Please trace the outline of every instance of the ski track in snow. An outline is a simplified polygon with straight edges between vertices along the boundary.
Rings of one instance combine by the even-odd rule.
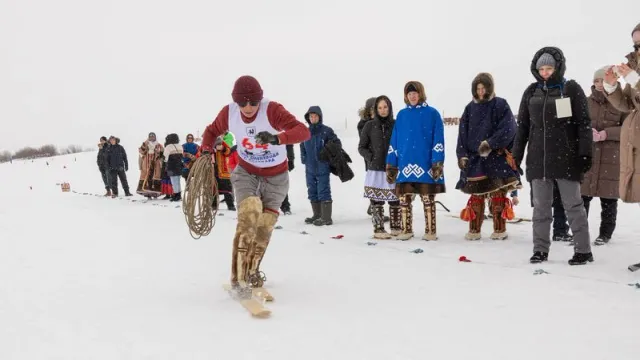
[[[431,357],[439,359],[629,359],[637,357],[635,329],[640,318],[640,291],[628,285],[640,281],[640,277],[625,268],[640,259],[637,206],[620,203],[617,229],[609,246],[593,247],[595,262],[585,266],[569,267],[572,247],[553,242],[548,263],[534,265],[527,263],[532,251],[531,223],[508,224],[509,240],[490,241],[491,221],[485,221],[482,241],[464,241],[467,223],[447,216],[438,206],[438,242],[420,241],[424,227],[422,204],[414,200],[415,239],[405,242],[371,239],[373,225],[366,214],[367,200],[362,198],[364,174],[363,162],[357,151],[357,137],[337,131],[352,159],[356,178],[344,184],[332,176],[334,226],[320,228],[304,224],[303,219],[311,214],[297,145],[296,169],[291,173],[290,196],[293,216],[281,216],[262,266],[276,302],[266,304],[273,312],[271,319],[254,319],[221,288],[228,280],[236,213],[222,210],[212,234],[195,241],[190,236],[181,210],[175,204],[157,200],[144,203],[81,195],[104,192],[94,152],[0,165],[6,191],[0,211],[0,359],[425,359]],[[454,153],[458,127],[446,127],[446,194],[437,197],[457,216],[468,198],[454,188],[459,174]],[[132,166],[127,175],[133,191],[138,179],[135,145],[126,144]],[[525,182],[515,216],[530,217],[529,190]],[[599,201],[593,201],[590,221],[592,239],[596,237],[599,224]],[[70,182],[72,193],[61,193],[61,182]],[[548,274],[534,275],[535,270],[544,269]],[[457,261],[464,254],[471,263]],[[419,248],[425,251],[418,255],[410,251]]]

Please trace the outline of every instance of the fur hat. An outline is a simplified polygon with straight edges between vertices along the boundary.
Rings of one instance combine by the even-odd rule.
[[[263,91],[258,81],[254,77],[247,75],[242,76],[236,80],[232,93],[232,97],[234,102],[239,103],[243,103],[248,101],[255,102],[263,100]]]
[[[423,85],[418,81],[410,81],[405,84],[404,91],[404,100],[405,104],[409,105],[410,103],[408,98],[407,95],[409,92],[414,91],[418,92],[419,96],[418,104],[426,102],[426,93]]]
[[[544,66],[551,66],[555,68],[556,66],[556,62],[554,58],[551,54],[547,53],[543,53],[538,59],[536,63],[536,68],[539,69]]]

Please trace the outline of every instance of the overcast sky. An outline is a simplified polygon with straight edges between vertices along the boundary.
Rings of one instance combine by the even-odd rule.
[[[202,131],[224,105],[230,102],[233,83],[238,76],[248,74],[258,77],[268,98],[282,103],[300,119],[310,105],[322,106],[326,123],[339,130],[348,126],[356,133],[357,111],[368,97],[386,94],[393,100],[396,113],[402,106],[402,87],[407,80],[419,80],[425,85],[430,104],[448,116],[459,116],[470,99],[470,82],[479,71],[494,74],[497,95],[506,98],[516,112],[523,91],[533,79],[529,71],[531,58],[539,48],[549,45],[561,47],[567,58],[567,77],[578,80],[588,94],[593,72],[602,65],[620,63],[631,48],[631,30],[640,21],[638,0],[604,1],[435,1],[343,0],[339,1],[269,0],[220,1],[202,0],[0,0],[0,149],[14,150],[25,145],[40,145],[44,143],[94,145],[101,135],[118,135],[127,146],[141,143],[152,130],[162,139],[169,132],[177,132],[183,141],[186,133]]]

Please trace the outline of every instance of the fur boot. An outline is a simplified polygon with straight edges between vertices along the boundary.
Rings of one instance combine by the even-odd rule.
[[[390,232],[392,236],[398,236],[402,231],[402,216],[401,209],[400,205],[389,205],[390,221]]]
[[[256,236],[250,247],[248,255],[248,263],[249,263],[247,279],[248,283],[253,287],[262,287],[266,279],[260,270],[260,265],[261,263],[271,238],[273,230],[279,216],[271,211],[267,211],[260,214],[257,224]]]
[[[481,229],[484,219],[485,201],[484,197],[476,195],[471,195],[469,202],[469,207],[473,214],[473,218],[469,220],[469,230],[465,237],[468,240],[477,240],[481,239]]]
[[[384,204],[371,204],[372,210],[372,220],[374,228],[374,238],[379,239],[391,239],[391,234],[387,233],[384,227]]]
[[[437,240],[436,221],[436,210],[435,195],[423,195],[422,200],[424,209],[425,223],[425,233],[422,240],[433,241]]]
[[[412,211],[412,206],[413,194],[404,194],[401,198],[401,221],[402,231],[397,237],[397,239],[402,240],[407,240],[411,239],[414,235],[412,225],[412,220],[413,216]]]
[[[232,258],[232,266],[231,285],[238,285],[239,283],[246,284],[246,276],[248,272],[249,265],[247,256],[249,248],[254,241],[257,233],[258,220],[262,211],[262,203],[259,197],[255,196],[251,196],[242,201],[239,205],[238,214],[238,221],[233,243]]]
[[[506,229],[506,220],[503,216],[503,212],[505,208],[506,204],[509,200],[501,190],[491,195],[491,201],[490,210],[493,217],[493,226],[494,230],[491,236],[491,239],[498,240],[505,240],[508,236]]]

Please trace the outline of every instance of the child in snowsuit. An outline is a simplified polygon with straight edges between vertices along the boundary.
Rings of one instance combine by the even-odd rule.
[[[216,180],[218,185],[218,192],[224,196],[224,200],[229,211],[237,211],[234,203],[233,190],[231,182],[231,172],[229,165],[228,158],[231,152],[230,148],[222,137],[218,137],[214,144],[214,148],[215,164],[214,168]],[[213,207],[217,209],[218,207],[219,199],[214,197]]]
[[[320,160],[318,156],[321,151],[328,142],[332,141],[341,145],[341,143],[331,127],[323,124],[322,112],[320,106],[311,106],[304,117],[309,125],[309,129],[311,134],[311,138],[300,145],[302,165],[305,165],[306,181],[308,193],[308,198],[311,203],[313,213],[312,217],[306,218],[305,223],[319,226],[332,224],[332,201],[330,183],[330,163]]]
[[[443,171],[445,146],[444,141],[444,125],[439,111],[426,103],[426,96],[423,85],[417,81],[409,81],[404,88],[404,99],[407,106],[398,113],[393,131],[386,161],[386,176],[389,183],[396,183],[396,194],[401,201],[402,224],[402,233],[396,237],[401,240],[408,240],[414,236],[412,224],[412,202],[414,194],[420,195],[423,202],[426,228],[423,240],[437,240],[435,202],[435,195],[446,191]]]
[[[184,166],[182,171],[182,175],[185,180],[188,178],[189,172],[191,167],[195,161],[200,148],[198,144],[194,142],[194,137],[192,134],[188,134],[186,140],[188,141],[182,145],[183,151],[183,157],[182,161]]]

